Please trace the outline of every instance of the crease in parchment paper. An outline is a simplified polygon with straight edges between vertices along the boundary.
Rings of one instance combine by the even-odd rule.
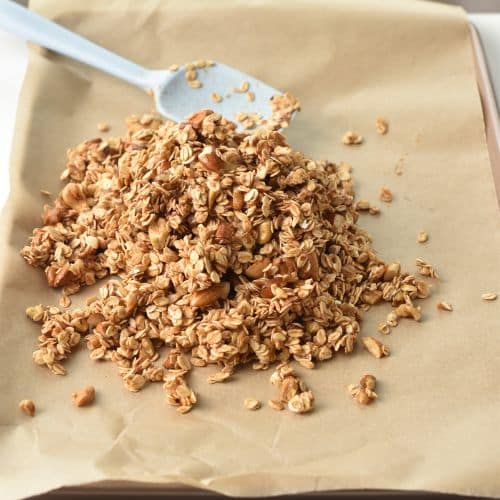
[[[394,193],[394,201],[377,217],[361,216],[359,224],[373,235],[375,249],[385,261],[399,260],[403,269],[413,272],[417,256],[434,264],[443,278],[423,305],[423,322],[402,321],[384,341],[391,349],[391,357],[377,361],[361,348],[349,356],[338,356],[313,370],[297,369],[316,396],[316,411],[304,417],[271,410],[266,403],[276,395],[269,381],[270,371],[237,370],[233,381],[210,386],[205,379],[211,370],[193,370],[189,382],[199,395],[200,406],[187,415],[178,415],[167,403],[160,383],[133,395],[125,390],[113,364],[92,362],[84,345],[66,364],[68,375],[60,378],[33,364],[31,357],[39,328],[24,316],[25,307],[40,303],[57,305],[58,293],[47,288],[42,271],[28,267],[19,255],[46,202],[38,190],[59,191],[66,149],[98,135],[96,124],[105,121],[111,125],[109,136],[124,134],[124,117],[152,110],[152,99],[138,89],[65,58],[32,51],[19,106],[11,168],[11,194],[0,224],[0,353],[0,481],[3,499],[18,498],[60,487],[106,481],[169,485],[179,483],[239,496],[260,496],[308,491],[368,488],[426,490],[500,497],[500,441],[496,421],[500,411],[497,369],[500,352],[498,325],[500,301],[485,304],[480,294],[500,289],[500,222],[484,136],[484,127],[474,73],[467,20],[462,10],[421,1],[315,0],[279,4],[270,0],[213,2],[160,0],[83,1],[33,0],[32,8],[145,67],[159,68],[205,58],[230,64],[300,98],[303,108],[285,133],[291,145],[312,158],[350,162],[357,196],[380,206],[377,193],[385,185]],[[345,389],[369,371],[380,381],[379,400],[369,407],[360,408]],[[78,409],[71,402],[71,392],[87,384],[97,387],[94,405]],[[377,336],[376,327],[388,310],[376,307],[365,315],[361,334]],[[35,400],[37,415],[30,419],[18,411],[17,403],[25,397]],[[341,136],[352,129],[365,137],[360,147],[343,146]],[[263,402],[261,410],[249,413],[242,403],[249,396]],[[389,133],[381,137],[374,127],[378,115],[389,121]],[[445,314],[434,307],[440,299],[452,303],[455,311]],[[425,229],[430,242],[419,246],[415,236]],[[398,177],[393,170],[402,157],[403,173]]]

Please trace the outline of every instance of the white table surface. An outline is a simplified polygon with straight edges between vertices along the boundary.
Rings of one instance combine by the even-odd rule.
[[[8,169],[18,100],[27,64],[27,49],[25,43],[9,34],[0,31],[0,60],[2,67],[0,74],[0,210],[4,207],[9,191],[9,178]],[[494,91],[497,97],[497,105],[500,110],[500,14],[475,14],[470,16],[471,21],[479,33],[485,54]]]

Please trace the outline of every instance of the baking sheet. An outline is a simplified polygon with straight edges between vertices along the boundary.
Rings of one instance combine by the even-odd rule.
[[[268,382],[269,373],[240,372],[233,382],[208,387],[205,370],[198,370],[191,379],[202,403],[190,414],[182,417],[166,405],[159,384],[135,395],[124,390],[113,365],[92,363],[83,347],[67,365],[69,375],[59,378],[30,362],[38,328],[23,317],[26,305],[56,302],[57,294],[47,289],[41,272],[28,267],[17,254],[38,219],[42,203],[39,188],[57,191],[66,147],[94,135],[97,122],[106,120],[121,134],[125,115],[150,109],[150,99],[125,84],[59,57],[32,51],[19,111],[11,172],[12,194],[2,218],[1,324],[0,412],[0,482],[5,498],[23,496],[62,486],[105,479],[184,483],[230,494],[255,495],[352,488],[417,489],[500,496],[497,422],[500,411],[496,374],[500,351],[498,320],[500,301],[484,303],[480,294],[500,286],[500,226],[473,69],[467,22],[461,10],[420,2],[317,1],[292,3],[222,1],[216,3],[124,0],[111,2],[38,0],[32,6],[43,14],[144,65],[158,68],[199,58],[210,58],[228,63],[301,97],[303,110],[286,133],[293,146],[314,157],[352,162],[358,195],[374,201],[381,185],[388,185],[396,196],[379,218],[363,217],[361,222],[374,236],[375,246],[386,260],[398,259],[410,271],[418,255],[435,264],[443,277],[432,298],[422,304],[425,316],[423,324],[403,323],[386,339],[394,355],[379,361],[360,349],[354,356],[340,356],[313,371],[299,370],[318,398],[316,413],[303,417],[264,409],[250,413],[241,406],[244,397],[272,398],[275,390]],[[370,408],[359,408],[350,401],[344,387],[369,370],[380,380],[380,400]],[[70,393],[88,382],[96,386],[99,395],[95,405],[83,410],[71,407]],[[341,145],[340,137],[350,127],[365,135],[365,143],[356,149]],[[16,410],[21,398],[34,398],[40,411],[29,420]],[[387,311],[381,306],[367,314],[362,331],[370,334]],[[390,120],[390,134],[378,137],[373,124],[379,114]],[[456,310],[450,314],[435,310],[437,300],[450,301]],[[431,236],[424,248],[415,242],[416,233],[424,228]],[[403,163],[403,176],[393,174],[397,161]]]

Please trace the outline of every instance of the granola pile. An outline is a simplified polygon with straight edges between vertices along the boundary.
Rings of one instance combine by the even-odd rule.
[[[351,353],[357,343],[363,313],[382,300],[393,305],[390,324],[384,324],[384,334],[403,317],[420,320],[420,309],[413,302],[430,294],[427,283],[401,270],[398,263],[386,264],[374,253],[369,235],[359,226],[349,165],[312,160],[291,149],[280,132],[264,127],[245,133],[236,132],[236,125],[212,111],[204,109],[178,124],[150,115],[129,118],[126,137],[89,140],[68,151],[67,166],[61,177],[67,183],[51,205],[44,208],[43,226],[35,229],[28,245],[20,253],[29,264],[44,270],[49,286],[63,289],[63,305],[68,305],[71,294],[108,276],[113,276],[84,307],[68,310],[40,305],[28,308],[28,317],[42,324],[38,348],[33,354],[34,361],[57,374],[66,373],[62,363],[84,339],[92,360],[110,360],[115,363],[127,389],[136,392],[149,382],[163,382],[168,401],[184,414],[198,401],[186,378],[190,370],[212,364],[220,368],[207,379],[212,384],[229,378],[237,368],[249,363],[258,371],[279,364],[271,380],[281,391],[273,406],[301,413],[312,409],[314,396],[296,377],[288,362],[295,360],[307,369],[340,353]],[[383,346],[364,343],[368,350],[385,353]],[[420,263],[431,274],[427,263]]]

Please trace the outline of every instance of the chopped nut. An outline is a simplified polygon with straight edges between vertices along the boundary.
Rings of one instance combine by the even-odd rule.
[[[489,301],[493,301],[497,299],[497,294],[492,292],[488,292],[481,295],[482,300]]]
[[[445,311],[453,311],[453,308],[451,304],[447,302],[443,301],[437,303],[437,309]]]
[[[110,130],[110,126],[108,123],[104,122],[101,122],[97,125],[98,131],[103,132],[107,132]]]
[[[369,214],[372,215],[378,215],[380,212],[380,208],[379,208],[375,206],[370,206],[369,210]]]
[[[266,258],[261,259],[256,261],[248,267],[245,271],[246,276],[252,279],[257,279],[262,277],[264,273],[264,270],[268,267],[270,263],[270,259]]]
[[[206,170],[213,172],[220,173],[224,166],[224,162],[218,157],[213,147],[209,146],[199,155],[199,160],[202,167]]]
[[[233,227],[228,223],[223,221],[218,224],[214,240],[218,243],[226,245],[230,243],[232,239],[233,233]]]
[[[214,113],[210,110],[208,109],[204,109],[194,113],[188,117],[187,121],[191,124],[194,129],[198,129],[202,126],[204,119]]]
[[[249,83],[248,81],[244,81],[240,84],[239,91],[240,92],[244,93],[248,91],[249,87]]]
[[[259,244],[264,244],[268,243],[271,239],[273,234],[272,224],[270,220],[268,220],[263,222],[259,225],[258,232],[258,240]]]
[[[255,94],[252,92],[248,92],[247,91],[246,96],[247,101],[252,102],[255,100]]]
[[[224,299],[228,296],[230,287],[229,283],[225,282],[213,286],[207,289],[197,291],[192,294],[191,301],[191,307],[205,307],[210,305],[220,299]]]
[[[364,138],[360,135],[352,131],[348,131],[343,135],[342,140],[343,144],[348,145],[358,145],[362,143]]]
[[[69,266],[66,265],[61,268],[57,269],[54,267],[50,267],[46,269],[47,282],[50,287],[57,288],[70,284],[75,278],[74,272],[70,271]]]
[[[31,417],[34,417],[36,409],[33,401],[28,399],[23,399],[25,400],[21,400],[18,406],[21,411],[27,415]]]
[[[244,405],[246,409],[253,411],[257,410],[261,408],[261,402],[258,400],[252,398],[248,398],[244,400]]]
[[[424,243],[428,241],[428,234],[424,231],[422,231],[418,233],[417,237],[417,241],[420,243]]]
[[[384,135],[387,133],[388,129],[388,122],[384,119],[380,117],[379,116],[376,120],[375,126],[379,134]]]
[[[73,402],[77,407],[81,407],[90,405],[94,401],[95,395],[95,388],[92,386],[86,386],[76,392],[72,393]]]
[[[389,356],[390,352],[389,348],[385,345],[374,338],[369,336],[367,336],[362,338],[363,345],[374,357],[379,358]]]
[[[388,203],[392,202],[393,198],[392,192],[391,192],[389,188],[385,187],[382,187],[379,194],[379,199],[382,201],[386,203]]]

